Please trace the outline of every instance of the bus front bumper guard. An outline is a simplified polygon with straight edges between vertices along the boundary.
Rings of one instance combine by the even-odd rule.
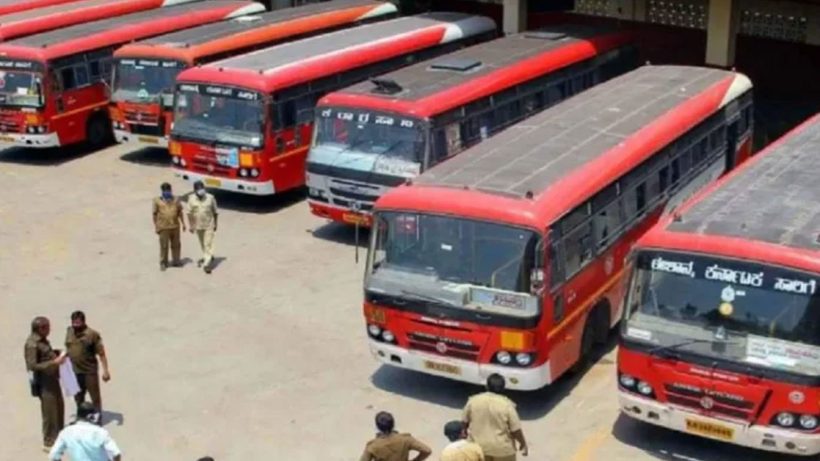
[[[57,133],[33,134],[9,133],[0,133],[0,143],[31,148],[44,148],[59,147],[60,145],[59,137]]]
[[[308,198],[308,202],[311,212],[316,216],[337,222],[354,225],[358,223],[360,226],[370,227],[372,223],[372,216],[368,213],[359,211],[355,212],[347,208],[331,205]]]
[[[175,176],[190,182],[202,181],[207,188],[224,190],[252,195],[273,195],[275,191],[273,180],[265,181],[250,181],[219,177],[200,174],[174,168]]]
[[[535,390],[542,388],[551,382],[549,360],[539,366],[527,368],[508,367],[462,360],[407,349],[370,339],[370,349],[373,356],[380,362],[389,365],[479,385],[486,385],[486,380],[491,374],[496,373],[504,377],[508,389],[524,391]]]
[[[755,425],[706,416],[672,405],[645,398],[619,390],[619,402],[622,413],[630,417],[651,424],[686,433],[747,447],[774,452],[806,456],[820,454],[820,434],[812,434],[769,426]]]
[[[138,135],[125,130],[115,129],[114,132],[116,142],[121,143],[130,143],[148,146],[153,146],[167,148],[169,142],[167,137],[163,137],[150,135]]]

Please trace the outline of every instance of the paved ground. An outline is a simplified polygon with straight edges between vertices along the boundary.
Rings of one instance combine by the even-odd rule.
[[[191,264],[162,274],[157,269],[157,250],[150,219],[150,199],[169,174],[163,153],[112,148],[94,154],[65,156],[16,150],[0,151],[0,316],[0,401],[4,407],[0,421],[0,460],[45,460],[40,452],[38,401],[28,396],[21,349],[32,317],[47,314],[54,324],[52,342],[61,345],[69,313],[79,307],[87,311],[90,324],[102,331],[111,358],[113,380],[102,389],[110,429],[130,461],[191,461],[207,453],[220,461],[262,459],[304,461],[357,459],[364,441],[372,435],[372,415],[380,408],[395,412],[401,429],[413,432],[438,449],[445,443],[440,430],[443,422],[455,417],[475,387],[378,366],[368,355],[360,309],[362,265],[354,262],[353,232],[312,218],[300,196],[292,194],[267,203],[218,195],[223,208],[216,244],[223,261],[210,277]],[[564,461],[722,460],[786,460],[781,458],[693,438],[633,423],[618,416],[614,388],[614,356],[611,351],[580,379],[566,379],[540,392],[516,396],[531,446],[530,459]],[[197,259],[193,236],[185,235],[183,251],[188,258]]]

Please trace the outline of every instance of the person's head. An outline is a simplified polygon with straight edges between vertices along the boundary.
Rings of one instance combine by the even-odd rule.
[[[377,428],[380,433],[387,434],[393,432],[395,426],[395,422],[392,414],[382,411],[376,414],[375,423]]]
[[[40,335],[45,338],[49,335],[50,331],[50,323],[47,317],[39,316],[33,319],[31,325],[31,332],[36,333]]]
[[[87,401],[81,403],[78,407],[77,412],[77,416],[78,420],[86,421],[92,423],[96,424],[99,420],[99,414],[97,410],[92,403]]]
[[[454,442],[458,440],[465,439],[467,436],[466,429],[466,425],[462,421],[454,420],[445,424],[444,429],[444,434],[450,442]]]
[[[84,312],[77,310],[79,311],[74,311],[71,315],[71,324],[75,331],[80,332],[84,331],[86,328],[86,318]]]
[[[204,197],[206,192],[205,187],[203,182],[199,180],[198,180],[194,182],[193,187],[195,194],[199,197]]]
[[[497,373],[493,373],[487,378],[486,387],[489,392],[500,393],[504,391],[505,387],[505,381],[503,377]]]
[[[160,188],[162,197],[166,199],[169,199],[173,197],[172,186],[168,183],[166,182],[161,184]]]

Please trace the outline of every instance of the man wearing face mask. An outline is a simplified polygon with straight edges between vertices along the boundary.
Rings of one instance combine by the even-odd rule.
[[[163,272],[168,266],[168,251],[170,245],[173,259],[172,265],[176,267],[181,266],[180,252],[181,254],[180,229],[181,225],[183,233],[186,229],[183,216],[181,203],[173,195],[171,186],[168,182],[161,185],[161,196],[154,199],[153,203],[152,214],[156,233],[159,237],[160,249],[160,268]]]
[[[218,215],[217,204],[214,196],[206,192],[204,185],[202,181],[196,181],[194,184],[194,194],[188,197],[189,220],[190,228],[192,233],[196,232],[202,251],[202,257],[198,262],[199,267],[202,267],[206,273],[210,274],[213,268],[212,266],[214,246],[213,242],[218,222]]]
[[[98,413],[102,414],[102,409],[97,356],[102,366],[102,380],[106,382],[110,381],[110,376],[107,357],[101,336],[98,332],[87,326],[85,314],[81,311],[76,311],[71,314],[71,326],[67,329],[65,343],[67,352],[70,359],[81,391],[75,395],[75,401],[78,407],[85,401],[86,392],[90,396],[92,404]]]

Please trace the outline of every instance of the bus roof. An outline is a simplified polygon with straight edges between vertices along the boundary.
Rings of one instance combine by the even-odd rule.
[[[178,81],[189,81],[226,84],[264,92],[268,92],[371,63],[399,54],[472,35],[495,31],[495,24],[490,18],[459,13],[429,13],[421,15],[405,17],[357,27],[279,45],[199,67],[189,69],[180,74]]]
[[[2,15],[39,8],[47,6],[56,5],[74,2],[80,0],[0,0],[0,15]]]
[[[451,213],[454,203],[461,207],[460,211],[477,218],[492,219],[543,229],[546,224],[557,219],[705,119],[731,100],[751,89],[751,82],[744,75],[722,70],[680,66],[644,66],[586,91],[510,127],[489,139],[422,173],[410,187],[399,187],[382,196],[377,203],[378,208],[409,208],[428,207],[431,212]]]
[[[18,39],[0,45],[0,55],[9,58],[18,58],[49,60],[100,48],[116,46],[126,42],[164,33],[170,31],[222,20],[264,10],[261,4],[243,0],[214,0],[190,3],[150,10],[73,26]]]
[[[401,91],[394,94],[384,94],[370,81],[361,82],[345,89],[328,94],[320,101],[320,105],[332,106],[336,105],[362,107],[424,117],[429,117],[526,81],[606,52],[631,41],[631,34],[610,28],[575,25],[562,25],[505,37],[466,48],[432,60],[423,62],[380,76],[380,80],[389,80],[401,86]]]
[[[92,21],[125,15],[131,13],[178,4],[190,2],[196,0],[74,0],[71,4],[57,3],[42,3],[39,7],[13,12],[0,16],[0,41],[6,41],[16,38]]]
[[[114,55],[118,57],[144,57],[174,59],[184,61],[191,64],[202,58],[277,40],[295,37],[324,29],[331,29],[369,18],[396,13],[398,9],[390,2],[370,0],[335,0],[330,2],[314,3],[235,19],[201,26],[147,39],[140,42],[123,46]]]
[[[639,244],[643,245],[668,247],[672,249],[713,253],[733,257],[744,257],[820,271],[820,189],[817,185],[820,168],[820,114],[817,114],[755,156],[739,168],[687,202],[674,214],[653,228]]]

